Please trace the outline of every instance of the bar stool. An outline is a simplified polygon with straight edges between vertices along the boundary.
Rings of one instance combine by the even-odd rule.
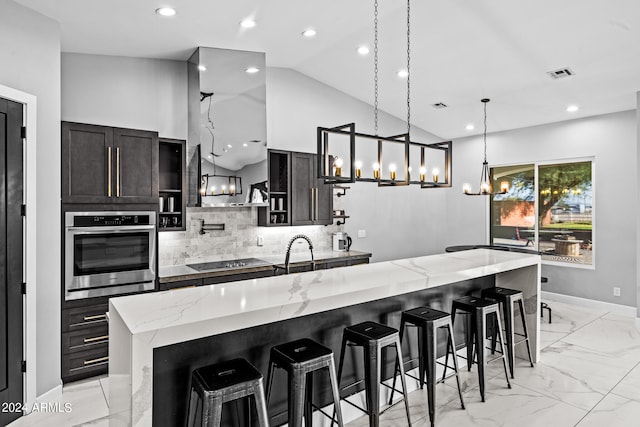
[[[370,321],[364,322],[344,328],[338,375],[338,384],[341,379],[346,348],[347,344],[363,347],[364,353],[365,375],[365,387],[367,408],[366,410],[346,400],[345,401],[365,413],[369,415],[369,427],[376,427],[380,425],[379,418],[381,414],[379,409],[380,397],[381,352],[384,347],[395,345],[398,359],[402,360],[402,353],[398,330],[385,325]],[[400,365],[402,392],[408,423],[411,427],[409,407],[407,396],[407,390],[403,364]],[[358,381],[340,389],[345,390],[363,381]]]
[[[245,359],[238,358],[199,368],[193,371],[191,383],[191,393],[188,411],[187,425],[194,425],[198,405],[202,402],[202,426],[218,427],[221,423],[222,404],[249,396],[254,397],[260,427],[269,427],[267,411],[263,387],[263,375]]]
[[[460,311],[464,314],[469,314],[466,335],[467,361],[469,372],[475,359],[474,354],[477,358],[479,386],[482,401],[485,402],[485,383],[484,372],[486,364],[502,358],[508,388],[512,388],[508,378],[506,356],[498,303],[488,300],[471,296],[466,296],[452,301],[452,323],[455,323],[456,312]],[[494,314],[497,320],[498,327],[497,334],[501,346],[500,356],[487,362],[485,357],[486,345],[486,324],[488,316]],[[446,374],[448,359],[448,352],[446,353],[443,379]]]
[[[419,307],[403,312],[401,317],[400,336],[401,343],[404,336],[405,326],[418,327],[418,343],[419,353],[418,358],[419,368],[419,378],[408,375],[419,381],[421,390],[424,385],[426,376],[429,413],[431,426],[435,426],[435,384],[445,381],[443,377],[440,381],[435,381],[436,369],[436,363],[443,364],[437,361],[437,329],[446,328],[448,337],[446,351],[448,356],[449,349],[455,354],[455,342],[453,332],[453,326],[450,314],[445,312],[425,307]],[[453,360],[458,390],[462,409],[465,409],[458,372],[457,356]],[[392,401],[396,382],[396,374],[399,368],[399,360],[397,359],[389,405]]]
[[[338,426],[343,427],[343,422],[335,368],[332,349],[308,338],[304,338],[276,346],[271,349],[267,383],[267,404],[269,401],[275,369],[281,368],[288,372],[288,427],[302,427],[303,415],[307,427],[312,426],[312,412],[314,407],[331,419],[331,426],[334,425],[336,413]],[[334,411],[334,416],[330,416],[312,403],[313,379],[313,372],[326,368],[329,372],[334,404],[338,411]]]
[[[484,289],[481,292],[482,297],[498,302],[502,308],[504,316],[504,322],[506,334],[506,340],[509,368],[512,380],[514,377],[515,353],[515,346],[524,342],[526,342],[529,360],[532,368],[534,365],[532,359],[526,319],[523,302],[523,292],[507,288],[497,287]],[[523,333],[524,334],[516,333],[514,327],[514,307],[517,302],[520,311]],[[525,337],[521,340],[515,343],[515,335]],[[495,349],[495,332],[492,339],[492,350]]]
[[[548,310],[548,323],[551,324],[552,322],[552,310],[550,306],[546,303],[541,301],[540,304],[540,317],[544,319],[544,309]],[[541,283],[547,283],[549,278],[545,277],[541,277]]]

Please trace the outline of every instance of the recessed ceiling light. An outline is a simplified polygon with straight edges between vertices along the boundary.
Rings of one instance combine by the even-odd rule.
[[[579,110],[579,107],[576,105],[571,105],[567,107],[566,111],[569,112],[575,112]]]
[[[155,10],[156,14],[167,17],[172,16],[174,16],[176,14],[176,10],[170,7],[163,7]]]
[[[397,72],[397,76],[400,78],[404,78],[408,77],[409,74],[407,70],[403,69]]]
[[[313,37],[317,34],[315,30],[313,29],[308,29],[304,31],[303,30],[302,34],[304,37],[308,37],[309,38]]]
[[[248,144],[247,143],[243,143],[243,147],[248,147]]]
[[[232,145],[231,144],[227,144],[228,149],[229,148],[232,148]]]
[[[197,66],[199,67],[197,67],[199,71],[205,71],[207,70],[206,66],[205,66],[201,64],[199,65]]]
[[[255,67],[249,67],[245,69],[245,72],[250,74],[254,74],[259,72],[260,70],[259,68]]]
[[[359,48],[358,46],[357,52],[361,55],[365,55],[369,54],[370,51],[368,47],[366,46],[360,46]]]
[[[244,20],[240,22],[241,27],[246,28],[252,28],[256,26],[256,22],[252,19],[249,18]]]
[[[472,124],[467,124],[465,127],[465,129],[471,131],[469,130],[474,130],[475,126]]]

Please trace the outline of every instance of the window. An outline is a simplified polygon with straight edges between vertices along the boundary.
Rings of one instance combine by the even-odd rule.
[[[593,174],[593,161],[583,161],[544,163],[494,167],[491,171],[493,189],[500,188],[501,183],[506,182],[510,185],[507,194],[499,194],[492,196],[490,207],[490,229],[491,243],[535,249],[543,253],[542,257],[544,262],[577,265],[593,265],[593,199],[594,195],[592,178]]]

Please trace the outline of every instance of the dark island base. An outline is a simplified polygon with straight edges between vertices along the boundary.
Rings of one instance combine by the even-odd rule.
[[[333,349],[337,370],[344,327],[368,320],[377,321],[399,329],[401,312],[423,305],[449,312],[453,299],[470,294],[478,295],[481,289],[494,286],[495,275],[480,278],[324,312],[158,348],[154,350],[153,395],[153,426],[181,426],[185,424],[189,393],[191,371],[199,367],[238,357],[245,357],[262,372],[265,378],[265,389],[270,349],[274,345],[306,337],[314,339]],[[287,393],[286,372],[277,368],[269,408],[272,426],[286,423]],[[362,350],[358,348],[347,348],[342,385],[352,384],[355,380],[354,372],[358,373],[358,380],[363,378],[363,360]],[[332,403],[327,375],[316,373],[314,384],[314,401],[319,407]],[[403,352],[405,361],[416,356],[418,347],[415,329],[408,328],[403,343]],[[238,414],[243,413],[242,406],[226,405],[223,411],[223,426],[235,426]],[[383,354],[384,378],[391,378],[395,357],[395,350],[385,350]],[[458,347],[464,346],[464,322],[456,322],[455,333]],[[445,340],[441,337],[438,354],[444,356]],[[361,385],[350,390],[349,394],[364,389]]]

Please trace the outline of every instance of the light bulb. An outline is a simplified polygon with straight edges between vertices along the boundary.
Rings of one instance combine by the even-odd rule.
[[[426,167],[425,166],[421,166],[419,171],[420,175],[420,182],[424,182],[425,180],[426,171]]]
[[[379,163],[376,162],[372,164],[373,171],[373,175],[375,179],[379,179],[380,177],[380,167]]]
[[[436,183],[438,182],[439,169],[435,168],[432,171],[433,178],[433,182]]]
[[[355,162],[356,174],[356,178],[360,178],[361,176],[361,174],[362,162],[358,160],[358,161]]]
[[[509,188],[509,183],[506,181],[502,181],[501,184],[500,189],[501,187],[501,192],[505,193],[508,192]]]
[[[334,166],[337,167],[342,167],[344,162],[341,158],[337,157],[336,157],[334,161]]]
[[[391,180],[395,180],[396,178],[396,169],[397,169],[396,165],[392,163],[392,164],[389,165],[390,177]]]
[[[471,191],[471,185],[467,183],[463,184],[463,191],[465,194],[469,194]]]

